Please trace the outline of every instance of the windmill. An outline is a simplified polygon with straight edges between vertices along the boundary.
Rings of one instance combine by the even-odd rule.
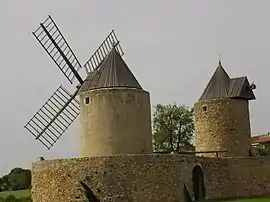
[[[34,36],[71,84],[73,84],[75,79],[79,82],[73,94],[69,92],[61,85],[57,88],[51,96],[34,115],[27,123],[24,127],[38,140],[48,149],[52,147],[68,128],[78,116],[80,111],[79,101],[75,98],[81,86],[84,82],[84,79],[80,76],[79,71],[82,67],[76,56],[70,47],[62,34],[50,15],[49,15],[47,19],[43,22],[40,25],[33,33]],[[94,53],[83,66],[88,74],[94,73],[97,70],[112,48],[115,48],[122,57],[124,53],[115,34],[113,29]]]

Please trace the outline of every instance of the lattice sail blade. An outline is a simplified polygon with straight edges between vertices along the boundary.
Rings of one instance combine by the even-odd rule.
[[[81,65],[78,60],[74,53],[68,44],[64,37],[55,23],[51,17],[50,15],[37,29],[33,34],[38,41],[49,55],[62,72],[70,82],[72,84],[75,77],[81,82],[80,79],[78,72],[81,67]]]
[[[33,135],[34,135],[35,139],[40,141],[47,149],[50,149],[68,128],[77,117],[80,111],[79,105],[79,101],[75,98],[77,94],[78,90],[73,94],[70,94],[67,90],[60,86],[37,112],[29,121],[24,127]]]
[[[84,66],[86,70],[87,73],[91,72],[94,70],[96,70],[108,54],[112,48],[114,46],[121,56],[125,54],[124,53],[120,45],[120,41],[118,40],[114,31],[113,29],[105,39],[94,53],[90,58],[85,64]]]

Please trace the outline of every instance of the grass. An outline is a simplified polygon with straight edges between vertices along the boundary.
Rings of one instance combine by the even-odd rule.
[[[31,190],[29,189],[25,190],[21,190],[11,191],[6,191],[0,192],[0,197],[4,198],[10,195],[14,195],[16,198],[25,197],[29,197],[31,193]]]
[[[244,199],[236,199],[222,200],[225,202],[270,202],[270,198],[248,198]]]
[[[237,197],[239,198],[233,198],[227,199],[207,200],[209,202],[270,202],[270,197],[255,197],[245,198],[241,198]]]
[[[205,202],[270,202],[270,197],[253,197],[249,198],[239,198],[221,199],[216,199],[204,201]],[[0,192],[0,199],[2,196],[2,198],[6,197],[10,195],[14,195],[16,198],[25,197],[29,197],[31,193],[31,190],[29,189],[25,190],[9,191],[6,191]]]

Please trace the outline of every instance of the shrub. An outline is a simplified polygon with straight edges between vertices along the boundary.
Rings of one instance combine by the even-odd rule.
[[[0,198],[0,202],[32,202],[31,198],[29,197],[25,197],[17,198],[13,195],[10,195],[4,198]]]

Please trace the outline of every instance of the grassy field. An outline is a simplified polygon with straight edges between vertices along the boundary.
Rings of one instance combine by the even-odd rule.
[[[225,199],[213,200],[209,200],[207,201],[209,202],[270,202],[270,197],[253,197],[251,198],[237,198]],[[208,202],[206,201],[204,201],[204,202]]]
[[[250,199],[240,199],[236,200],[238,199],[232,200],[227,200],[227,202],[270,202],[270,198],[252,198]]]
[[[255,197],[251,198],[237,198],[225,199],[213,200],[203,201],[206,202],[270,202],[270,197]],[[17,198],[24,197],[29,197],[31,192],[31,190],[20,190],[16,191],[8,191],[0,192],[0,198],[3,197],[3,198],[9,196],[9,195],[13,195]]]
[[[224,200],[227,202],[270,202],[270,198],[248,198],[244,199],[238,199]]]
[[[0,192],[0,197],[4,198],[5,197],[10,196],[8,195],[13,195],[17,198],[23,197],[27,197],[30,196],[30,192],[32,191],[29,190],[19,190],[15,191],[6,191]]]

